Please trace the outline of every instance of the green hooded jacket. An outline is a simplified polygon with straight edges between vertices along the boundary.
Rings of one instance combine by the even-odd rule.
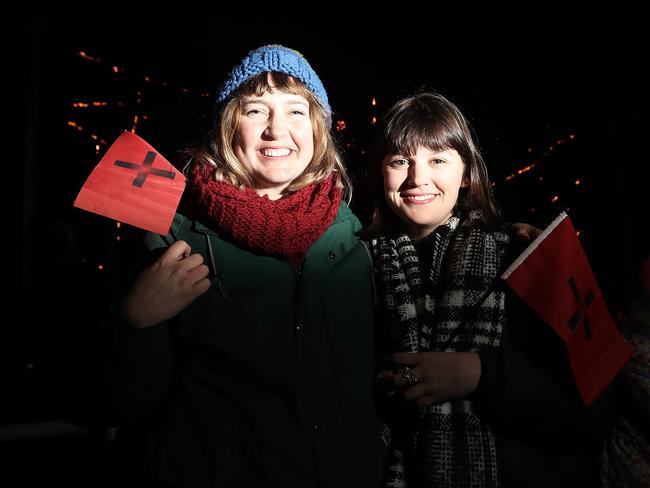
[[[143,329],[115,326],[105,367],[110,407],[116,412],[146,427],[144,452],[148,485],[207,487],[227,486],[330,487],[375,487],[381,484],[384,447],[373,400],[374,350],[372,270],[367,251],[356,235],[361,223],[343,203],[334,222],[309,248],[302,270],[298,271],[285,260],[247,250],[200,223],[177,214],[167,238],[149,233],[146,240],[149,249],[165,248],[174,240],[185,240],[210,269],[213,287],[170,321]]]

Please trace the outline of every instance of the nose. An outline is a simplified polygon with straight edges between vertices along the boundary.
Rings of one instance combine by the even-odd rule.
[[[266,136],[272,139],[278,139],[284,136],[287,132],[287,124],[285,118],[278,114],[272,114],[268,120],[268,124],[264,132]]]
[[[408,182],[412,187],[416,187],[425,186],[431,183],[430,175],[428,166],[419,162],[420,161],[415,161],[409,165],[408,174]]]

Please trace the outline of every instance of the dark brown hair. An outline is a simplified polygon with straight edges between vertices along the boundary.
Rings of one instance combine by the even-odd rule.
[[[405,98],[397,102],[386,112],[376,137],[371,156],[371,170],[373,202],[374,206],[371,223],[362,235],[367,239],[403,228],[402,222],[389,208],[384,196],[381,168],[382,161],[385,156],[391,154],[414,155],[419,147],[424,147],[433,151],[456,150],[464,163],[464,178],[468,185],[460,190],[454,213],[460,213],[461,225],[467,223],[471,211],[476,210],[480,211],[487,226],[492,229],[500,228],[503,224],[501,213],[492,192],[485,163],[472,136],[470,125],[458,108],[443,96],[434,92],[423,92]]]

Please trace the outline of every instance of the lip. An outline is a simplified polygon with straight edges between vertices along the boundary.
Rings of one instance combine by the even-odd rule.
[[[422,193],[420,194],[401,194],[400,196],[405,204],[410,205],[422,205],[430,203],[439,197],[439,194]],[[411,197],[421,197],[416,199]],[[429,197],[427,198],[420,198],[422,197]]]
[[[280,146],[276,147],[266,146],[258,149],[258,154],[263,158],[275,160],[287,158],[291,156],[296,152],[294,149],[284,146]],[[290,151],[287,155],[278,156],[269,156],[264,154],[264,150],[279,150],[281,149]]]

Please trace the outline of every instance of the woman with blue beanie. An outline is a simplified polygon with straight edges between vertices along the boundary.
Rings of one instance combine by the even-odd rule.
[[[157,259],[139,275],[119,305],[104,370],[109,405],[125,424],[137,425],[141,433],[142,457],[140,486],[243,487],[379,487],[385,447],[372,400],[374,364],[372,273],[367,252],[355,235],[361,226],[344,201],[350,183],[330,131],[331,111],[326,92],[318,76],[301,54],[284,46],[269,45],[250,52],[232,71],[218,94],[218,116],[207,143],[195,151],[189,170],[186,210],[176,216],[168,236],[149,234],[145,240]]]

